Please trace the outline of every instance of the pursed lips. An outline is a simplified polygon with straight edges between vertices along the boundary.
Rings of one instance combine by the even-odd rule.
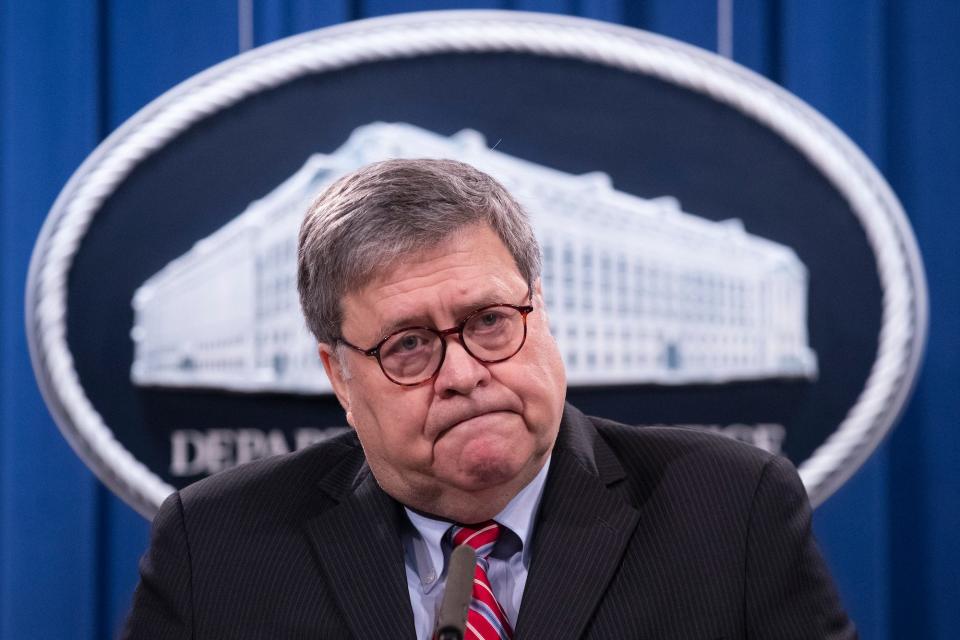
[[[518,411],[508,407],[492,407],[494,408],[475,409],[463,412],[447,418],[440,423],[442,426],[435,430],[436,438],[440,437],[445,433],[455,427],[473,419],[497,413],[518,413]]]

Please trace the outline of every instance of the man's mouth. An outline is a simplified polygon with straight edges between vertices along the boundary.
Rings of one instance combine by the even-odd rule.
[[[466,426],[468,423],[484,421],[488,419],[502,419],[509,413],[514,413],[506,409],[491,409],[489,410],[471,412],[456,416],[445,422],[444,426],[438,431],[437,438],[441,437],[448,432],[453,429],[460,426]]]

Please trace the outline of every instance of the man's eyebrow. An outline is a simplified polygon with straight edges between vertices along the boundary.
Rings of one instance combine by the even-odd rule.
[[[378,340],[382,339],[399,330],[409,327],[428,327],[441,330],[449,327],[437,327],[430,317],[428,313],[403,316],[382,326],[378,334]],[[469,303],[454,308],[456,312],[454,325],[460,322],[470,313],[482,307],[495,304],[517,304],[517,302],[505,298],[504,294],[492,293],[474,300]]]
[[[422,326],[429,327],[433,325],[427,314],[404,316],[380,327],[378,334],[378,340],[386,337],[397,331],[407,327]]]

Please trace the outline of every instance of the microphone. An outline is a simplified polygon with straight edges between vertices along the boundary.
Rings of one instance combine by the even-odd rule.
[[[465,544],[456,547],[451,554],[445,589],[439,612],[436,636],[437,640],[463,640],[469,607],[472,597],[473,584],[476,562],[476,551],[470,546]]]

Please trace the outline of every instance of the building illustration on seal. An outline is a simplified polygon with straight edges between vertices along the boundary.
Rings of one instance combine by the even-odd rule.
[[[406,123],[374,123],[358,127],[336,152],[311,156],[299,171],[140,285],[134,295],[132,381],[141,386],[208,388],[244,392],[323,394],[332,392],[300,312],[296,288],[297,233],[304,213],[315,195],[340,176],[370,162],[397,157],[447,157],[469,163],[497,178],[527,210],[543,251],[543,291],[553,333],[559,344],[571,386],[642,384],[709,384],[777,378],[816,379],[817,356],[807,343],[807,269],[790,247],[748,233],[738,220],[714,222],[684,211],[673,197],[646,199],[615,190],[606,173],[573,175],[489,149],[481,134],[467,129],[448,137]]]

